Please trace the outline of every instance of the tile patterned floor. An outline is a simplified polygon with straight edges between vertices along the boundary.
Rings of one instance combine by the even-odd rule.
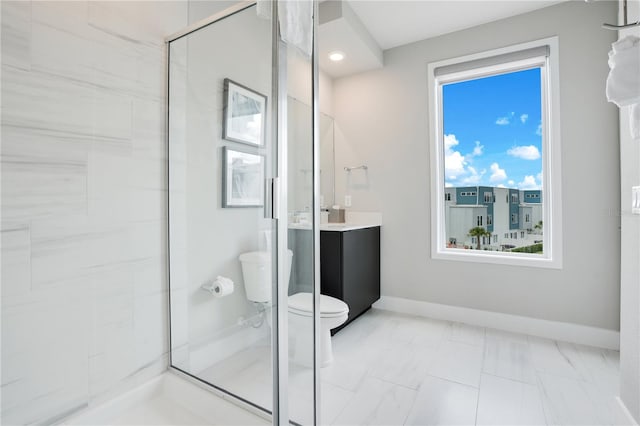
[[[443,424],[474,425],[614,425],[615,401],[619,380],[619,352],[472,326],[393,313],[372,309],[333,337],[334,363],[322,371],[322,423],[328,425],[436,425]],[[271,406],[271,388],[269,362],[269,348],[265,345],[236,355],[230,360],[204,371],[201,375],[208,380],[266,406]],[[311,375],[309,370],[293,368],[291,372],[291,394],[290,407],[292,419],[307,424],[311,406]]]

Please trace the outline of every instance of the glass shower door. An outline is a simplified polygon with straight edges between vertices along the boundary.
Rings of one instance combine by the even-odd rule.
[[[316,424],[315,308],[317,297],[315,270],[316,242],[314,191],[313,106],[313,60],[274,36],[279,29],[273,19],[260,17],[254,4],[244,2],[172,37],[168,42],[168,64],[169,264],[171,327],[171,364],[174,368],[229,395],[258,414],[272,415],[273,423]],[[290,296],[308,298],[308,309],[291,314],[289,307]],[[304,112],[289,98],[303,99],[308,108]],[[302,234],[290,225],[295,217]]]
[[[276,223],[268,209],[270,203],[265,183],[276,174],[278,141],[274,140],[272,62],[272,22],[257,15],[255,6],[249,7],[245,4],[222,13],[208,25],[193,30],[169,42],[169,246],[171,326],[171,362],[173,367],[237,398],[264,413],[273,412],[273,337],[272,316],[277,307],[274,295],[277,276]]]

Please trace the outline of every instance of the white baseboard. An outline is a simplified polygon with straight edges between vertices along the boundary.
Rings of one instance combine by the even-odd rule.
[[[443,320],[460,322],[478,326],[487,327],[552,339],[616,350],[619,350],[619,332],[611,330],[569,323],[553,321],[454,306],[438,304],[388,296],[383,296],[372,307],[405,314],[409,314]]]
[[[615,416],[616,414],[615,423],[617,425],[621,425],[638,426],[638,424],[633,417],[620,397],[616,397],[615,399],[617,403],[616,406],[616,411]]]

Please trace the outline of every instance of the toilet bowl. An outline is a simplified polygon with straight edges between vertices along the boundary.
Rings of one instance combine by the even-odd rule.
[[[311,367],[313,362],[313,335],[311,331],[313,326],[313,293],[302,292],[289,296],[288,300],[289,324],[294,341],[292,342],[294,358],[294,362],[304,366]],[[320,364],[322,368],[330,365],[333,360],[333,355],[330,331],[347,321],[349,308],[346,303],[338,299],[325,295],[320,295]]]
[[[313,300],[312,293],[300,292],[288,297],[288,315],[290,330],[291,344],[294,362],[304,366],[311,366],[313,361],[313,335],[311,331],[313,326]],[[270,326],[270,311],[272,270],[271,269],[271,257],[268,252],[260,251],[255,251],[242,254],[239,258],[241,263],[246,295],[249,301],[262,305],[266,314],[268,323]],[[330,330],[341,325],[347,320],[349,308],[346,303],[338,299],[325,295],[320,295],[320,363],[323,367],[329,365],[333,361]],[[293,252],[288,250],[286,275],[285,280],[289,282]]]

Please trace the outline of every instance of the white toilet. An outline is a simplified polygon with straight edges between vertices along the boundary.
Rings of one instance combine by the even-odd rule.
[[[311,332],[312,322],[312,305],[313,299],[311,293],[301,292],[289,296],[288,304],[290,335],[292,339],[294,362],[310,367],[312,360],[313,337]],[[261,304],[269,304],[271,299],[271,261],[269,252],[255,251],[242,254],[239,258],[241,263],[246,294],[249,301]],[[325,295],[320,295],[320,362],[322,367],[328,366],[333,359],[330,330],[341,325],[347,320],[349,309],[348,305],[341,300]],[[288,249],[286,281],[289,282],[293,252]],[[267,318],[271,318],[268,313]]]

